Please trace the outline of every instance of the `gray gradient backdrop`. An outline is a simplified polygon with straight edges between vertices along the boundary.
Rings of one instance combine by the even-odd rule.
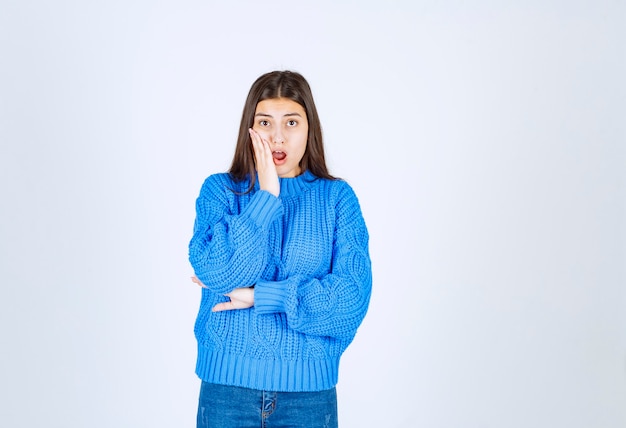
[[[375,285],[369,314],[342,361],[339,386],[341,427],[616,428],[626,427],[626,40],[624,3],[615,1],[458,1],[153,1],[56,1],[1,0],[0,7],[0,340],[0,427],[192,427],[194,422],[199,383],[194,374],[195,346],[192,330],[199,299],[187,258],[196,195],[205,176],[228,168],[246,91],[257,76],[274,68],[302,71],[312,85],[324,127],[330,168],[357,190],[370,231]]]

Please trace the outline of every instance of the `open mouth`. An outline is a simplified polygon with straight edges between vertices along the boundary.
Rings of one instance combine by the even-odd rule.
[[[274,151],[273,153],[272,151],[272,155],[275,160],[281,161],[285,159],[286,155],[286,153],[279,151]]]

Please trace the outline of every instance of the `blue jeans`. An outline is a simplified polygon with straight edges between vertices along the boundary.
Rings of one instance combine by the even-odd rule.
[[[245,428],[249,427],[260,428],[298,428],[338,428],[336,389],[329,390],[317,392],[273,392],[207,383],[203,381],[201,387],[197,419],[197,428]]]

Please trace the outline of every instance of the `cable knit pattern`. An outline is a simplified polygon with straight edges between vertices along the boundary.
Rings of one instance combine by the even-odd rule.
[[[196,275],[205,284],[195,328],[198,345],[197,375],[209,382],[273,391],[320,391],[336,386],[339,358],[352,340],[367,310],[371,291],[371,266],[368,251],[368,235],[356,195],[345,181],[320,179],[307,172],[297,177],[280,179],[281,192],[278,198],[258,188],[258,182],[250,193],[244,194],[250,182],[234,183],[228,174],[213,174],[205,181],[196,204],[197,215],[188,255]],[[255,285],[255,306],[249,309],[221,312],[210,311],[216,303],[229,300],[223,295],[236,288]]]

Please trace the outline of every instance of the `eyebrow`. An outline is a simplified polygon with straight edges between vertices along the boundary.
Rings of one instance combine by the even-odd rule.
[[[255,117],[266,117],[273,118],[273,116],[269,114],[260,112],[262,113],[257,113],[256,112]],[[292,113],[288,113],[282,116],[285,117],[293,117],[291,116],[303,117],[298,113],[294,112]]]

